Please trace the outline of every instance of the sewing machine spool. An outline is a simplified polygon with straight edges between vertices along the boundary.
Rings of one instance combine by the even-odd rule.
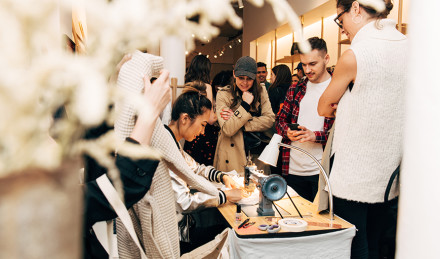
[[[281,176],[277,175],[271,175],[267,177],[263,177],[259,179],[260,191],[260,197],[259,206],[257,212],[259,216],[274,216],[275,214],[272,202],[279,200],[284,197],[287,191],[287,184],[285,180]]]
[[[262,179],[261,188],[262,193],[265,198],[271,201],[275,201],[279,200],[284,197],[287,191],[287,185],[286,181],[280,176],[278,175],[270,175],[269,177]]]

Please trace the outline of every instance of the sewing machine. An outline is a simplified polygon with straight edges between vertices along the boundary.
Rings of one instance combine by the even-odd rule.
[[[245,165],[244,183],[244,187],[246,191],[252,192],[255,188],[255,187],[259,189],[259,205],[257,209],[258,216],[274,216],[275,214],[273,207],[273,201],[277,201],[284,197],[287,191],[287,183],[281,176],[277,175],[265,175],[257,170],[256,166],[251,164]]]

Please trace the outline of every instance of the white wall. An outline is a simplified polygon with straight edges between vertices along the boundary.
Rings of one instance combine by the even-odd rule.
[[[401,183],[400,190],[398,220],[397,249],[396,258],[439,258],[440,254],[439,236],[440,228],[438,221],[440,210],[438,199],[440,192],[439,184],[440,180],[440,169],[438,165],[440,140],[436,135],[439,131],[439,119],[440,103],[437,99],[440,95],[440,88],[438,82],[438,60],[440,60],[440,54],[437,40],[429,40],[429,35],[434,38],[435,28],[439,27],[438,11],[440,7],[440,1],[422,0],[413,1],[410,8],[409,33],[409,51],[408,74],[409,80],[407,85],[405,138],[404,145],[404,155],[402,169],[400,176]]]

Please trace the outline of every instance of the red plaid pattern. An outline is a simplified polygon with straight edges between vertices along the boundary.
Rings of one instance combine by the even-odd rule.
[[[276,127],[277,133],[283,137],[283,143],[290,144],[291,140],[286,137],[287,130],[288,128],[287,123],[297,123],[298,116],[299,112],[300,103],[306,92],[307,85],[308,79],[306,79],[297,83],[300,88],[295,97],[294,92],[297,84],[294,84],[288,89],[284,103],[281,110],[277,115],[276,120]],[[316,143],[321,143],[324,147],[326,143],[328,136],[328,132],[334,122],[334,118],[330,118],[326,117],[324,121],[324,131],[314,131],[316,138]],[[282,148],[282,175],[288,175],[289,173],[290,149],[286,148]]]

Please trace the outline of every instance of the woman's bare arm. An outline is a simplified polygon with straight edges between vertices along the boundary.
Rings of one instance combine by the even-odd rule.
[[[331,81],[329,85],[320,98],[318,105],[318,112],[320,116],[330,117],[334,117],[337,105],[345,92],[347,88],[350,83],[355,81],[357,70],[356,58],[352,50],[346,50],[343,54],[338,61],[333,75]]]

